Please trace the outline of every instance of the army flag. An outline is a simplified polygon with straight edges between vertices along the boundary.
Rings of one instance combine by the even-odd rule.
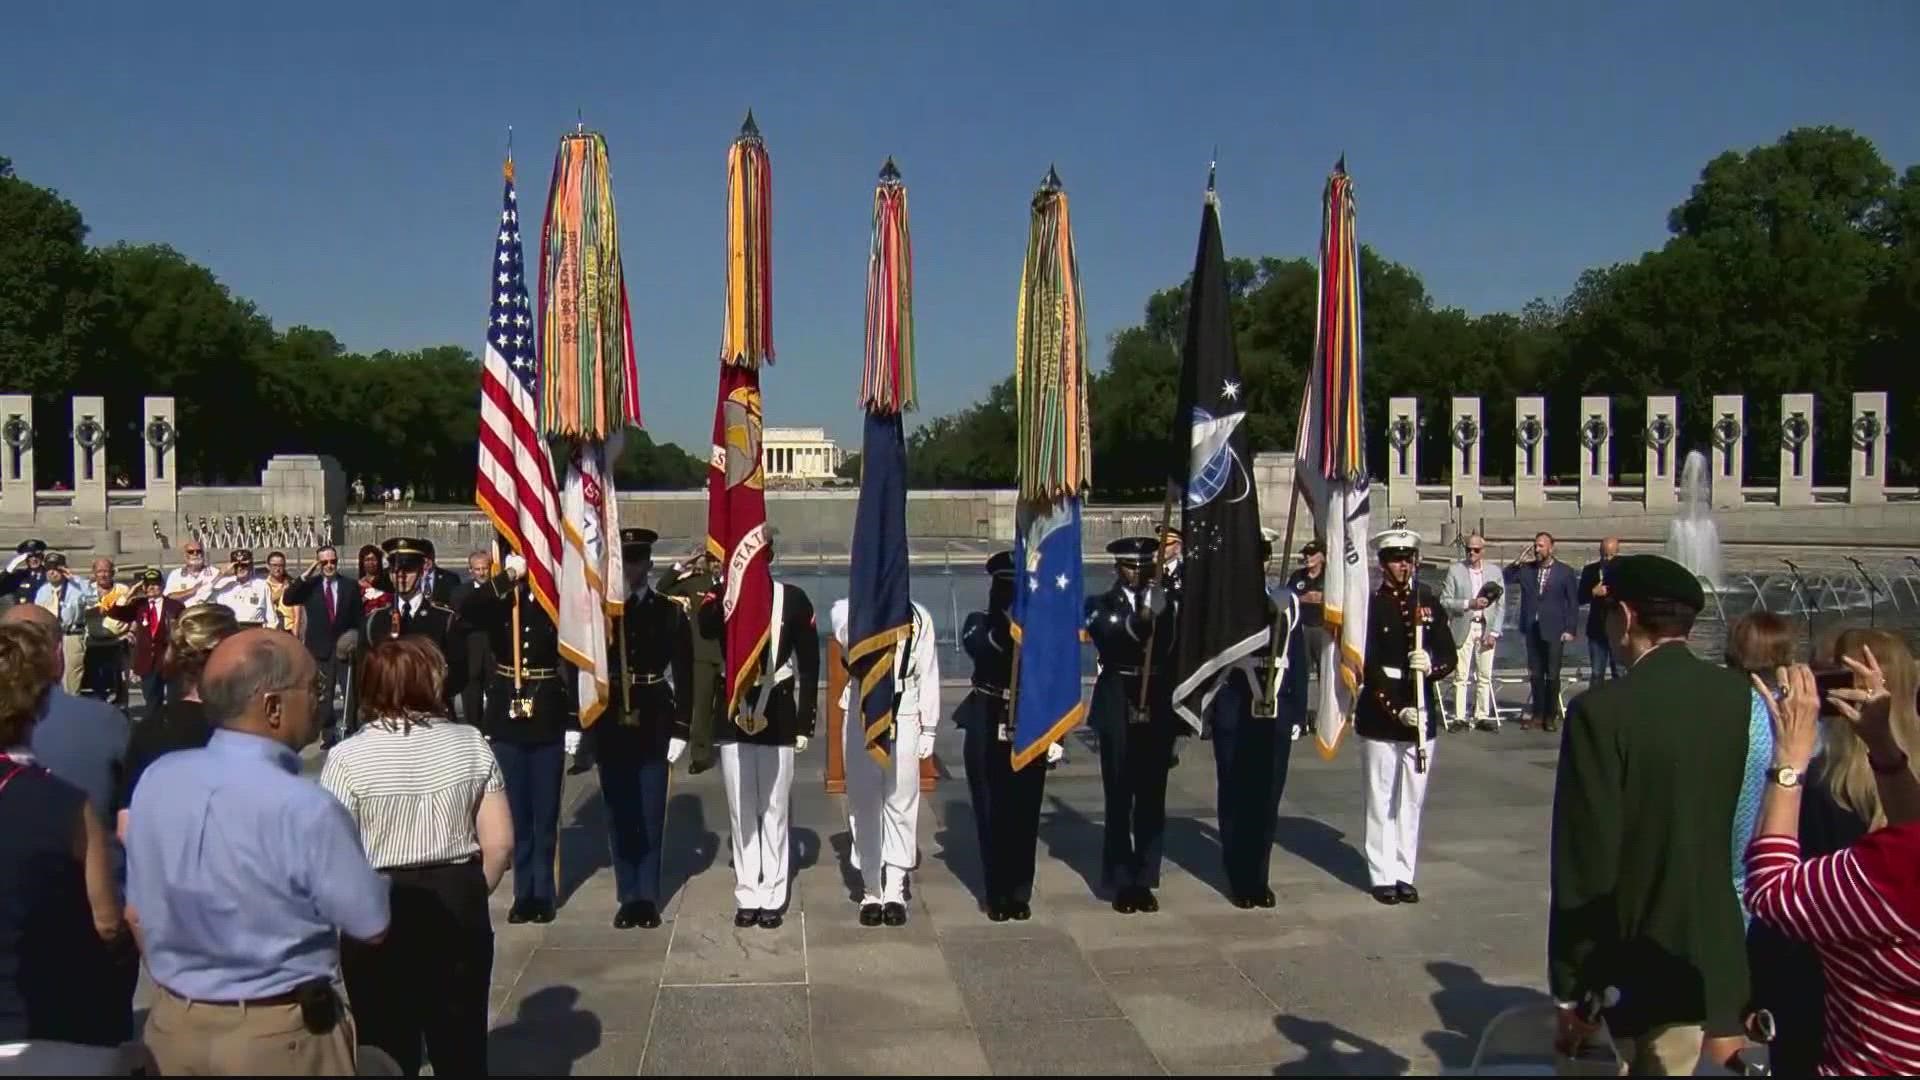
[[[884,766],[894,751],[892,733],[899,690],[898,671],[907,658],[913,622],[906,523],[906,456],[902,413],[914,405],[911,239],[908,223],[906,189],[891,158],[887,159],[875,191],[868,282],[865,358],[859,400],[866,414],[861,461],[861,484],[850,559],[846,666],[855,685],[867,752]]]
[[[1221,680],[1236,662],[1267,645],[1270,633],[1262,560],[1258,498],[1251,475],[1244,388],[1241,381],[1228,295],[1216,197],[1210,179],[1188,299],[1188,318],[1170,458],[1170,490],[1179,497],[1182,539],[1182,595],[1172,676],[1174,710],[1197,734]]]
[[[1315,734],[1323,756],[1333,756],[1354,707],[1364,670],[1370,585],[1365,546],[1370,529],[1369,483],[1361,423],[1362,336],[1359,256],[1351,181],[1341,159],[1325,184],[1315,345],[1303,399],[1296,452],[1296,482],[1309,505],[1325,543],[1324,616],[1326,639]]]
[[[618,452],[619,436],[611,443],[581,442],[569,465],[561,496],[563,544],[559,582],[562,598],[556,623],[560,652],[577,670],[577,699],[581,726],[589,728],[612,701],[606,617],[618,617],[624,611],[624,572],[617,504],[608,463]]]
[[[1018,506],[1016,516],[1016,591],[1010,614],[1016,653],[1012,692],[1012,768],[1024,768],[1084,719],[1079,660],[1083,607],[1081,502],[1090,485],[1091,456],[1087,412],[1087,348],[1085,318],[1067,197],[1056,172],[1051,168],[1030,203],[1030,228],[1016,319],[1016,374]]]

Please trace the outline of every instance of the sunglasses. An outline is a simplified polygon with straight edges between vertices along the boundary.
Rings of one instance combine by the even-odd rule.
[[[201,549],[197,548],[188,548],[183,551],[187,556],[197,556],[203,553]]]
[[[1481,553],[1485,551],[1484,547],[1476,546],[1466,548],[1469,553]]]
[[[318,564],[324,566],[332,566],[337,565],[338,561],[337,559],[324,559],[318,560]]]

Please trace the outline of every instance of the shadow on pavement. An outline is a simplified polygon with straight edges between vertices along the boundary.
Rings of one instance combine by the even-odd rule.
[[[1273,1075],[1325,1076],[1329,1075],[1396,1076],[1405,1074],[1410,1064],[1406,1058],[1385,1047],[1329,1023],[1295,1016],[1279,1015],[1273,1020],[1277,1031],[1307,1053],[1305,1058],[1275,1067]]]
[[[604,799],[596,792],[577,802],[571,822],[563,823],[558,836],[559,864],[558,903],[564,905],[577,889],[610,864],[607,828],[608,823]]]
[[[595,1014],[576,1008],[580,992],[573,986],[554,986],[541,989],[522,1000],[514,1020],[488,1033],[488,1071],[494,1075],[572,1075],[574,1065],[600,1046],[603,1025]]]
[[[1081,876],[1090,893],[1103,896],[1101,863],[1104,837],[1103,828],[1057,795],[1048,793],[1039,828],[1039,838],[1046,850],[1044,857],[1064,863]]]
[[[669,798],[663,840],[663,858],[660,906],[665,909],[687,882],[712,867],[719,853],[720,835],[706,825],[703,799],[692,793],[682,793]]]
[[[1321,821],[1297,816],[1281,816],[1276,827],[1276,840],[1284,850],[1318,867],[1336,879],[1357,889],[1365,889],[1368,885],[1365,857],[1359,848],[1347,840],[1345,833]]]
[[[1540,991],[1525,987],[1490,984],[1473,968],[1457,962],[1435,960],[1425,966],[1439,986],[1430,999],[1442,1030],[1428,1032],[1422,1039],[1447,1068],[1462,1068],[1469,1065],[1488,1024],[1500,1013],[1515,1006],[1548,1004],[1550,999]],[[1530,1059],[1551,1059],[1551,1044],[1542,1044]],[[1551,1026],[1543,1028],[1544,1038],[1551,1040]]]
[[[947,801],[944,812],[940,817],[942,823],[934,838],[938,846],[935,856],[945,865],[949,874],[966,887],[979,904],[985,904],[985,887],[979,831],[970,799],[952,798]]]

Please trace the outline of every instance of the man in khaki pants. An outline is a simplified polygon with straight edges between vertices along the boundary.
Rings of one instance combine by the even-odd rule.
[[[98,603],[98,595],[91,583],[74,577],[63,554],[57,552],[46,555],[44,562],[46,577],[35,597],[35,604],[53,613],[60,626],[63,648],[62,688],[69,694],[78,694],[82,683],[86,648],[85,614]]]
[[[300,773],[299,751],[317,738],[318,665],[298,639],[278,631],[252,628],[221,642],[208,661],[199,687],[207,721],[216,728],[206,748],[166,754],[147,768],[134,792],[127,837],[128,917],[139,937],[157,991],[143,1037],[162,1075],[353,1075],[356,1071],[356,1027],[332,985],[341,934],[373,944],[385,938],[389,922],[388,884],[365,857],[358,829],[342,803]]]

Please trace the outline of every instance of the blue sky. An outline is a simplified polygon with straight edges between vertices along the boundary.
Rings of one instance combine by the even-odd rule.
[[[1310,255],[1326,168],[1344,151],[1356,180],[1361,238],[1418,271],[1439,302],[1482,313],[1565,292],[1582,268],[1630,258],[1664,240],[1664,218],[1715,152],[1770,142],[1793,125],[1831,123],[1861,130],[1897,168],[1920,161],[1920,5],[1908,3],[1196,3],[657,4],[653,3],[108,3],[11,0],[0,77],[0,150],[25,178],[57,188],[85,211],[95,241],[167,242],[205,264],[278,324],[326,327],[355,349],[481,342],[505,128],[512,124],[528,214],[542,207],[555,144],[578,114],[608,136],[649,429],[700,452],[710,431],[721,314],[725,151],[749,105],[767,137],[774,173],[775,366],[765,379],[769,424],[820,424],[853,445],[872,181],[883,158],[896,155],[912,192],[922,416],[962,407],[1011,370],[1015,294],[1031,190],[1053,161],[1069,186],[1095,349],[1190,267],[1207,156],[1218,145],[1225,240],[1232,255]]]

